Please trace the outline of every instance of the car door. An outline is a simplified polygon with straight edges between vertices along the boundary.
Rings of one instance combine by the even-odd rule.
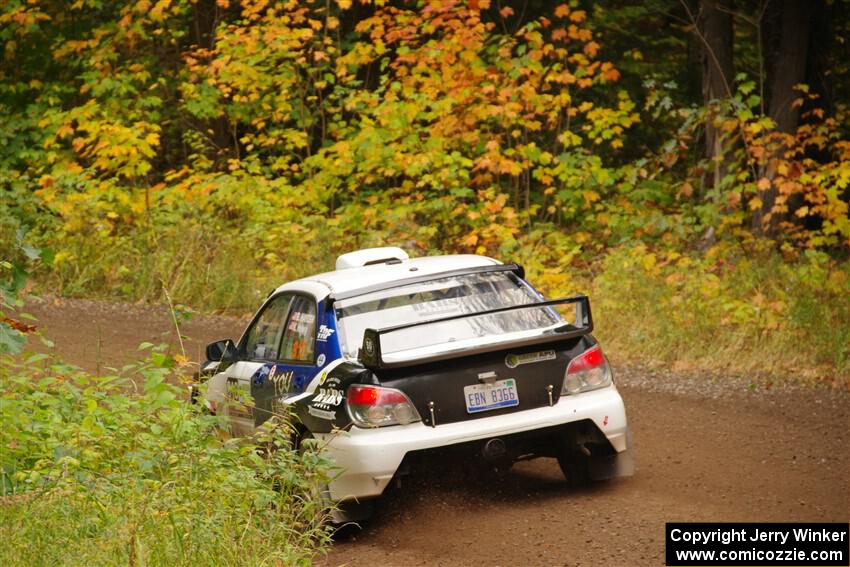
[[[257,369],[251,377],[250,390],[254,403],[254,425],[258,426],[276,413],[280,413],[287,399],[301,393],[318,371],[317,357],[317,304],[314,297],[303,294],[293,294],[289,306],[278,347],[275,352],[275,359]],[[321,362],[327,357],[321,356]]]
[[[256,400],[251,400],[252,380],[263,371],[268,375],[270,367],[277,362],[289,310],[294,294],[289,293],[279,295],[269,299],[252,321],[242,338],[238,347],[238,360],[230,365],[210,381],[208,398],[216,404],[219,412],[227,417],[231,433],[238,436],[248,434],[254,429],[256,421],[255,412],[252,407]]]

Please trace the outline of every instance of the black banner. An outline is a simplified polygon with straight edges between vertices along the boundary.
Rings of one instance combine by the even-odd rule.
[[[665,538],[666,566],[846,566],[850,565],[850,530],[848,524],[832,523],[667,523]]]

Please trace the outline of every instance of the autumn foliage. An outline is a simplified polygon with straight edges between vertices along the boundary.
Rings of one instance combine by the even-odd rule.
[[[4,197],[0,233],[7,242],[24,226],[37,243],[54,248],[55,261],[42,275],[51,288],[62,293],[104,293],[156,300],[164,287],[182,301],[219,307],[252,305],[273,283],[331,266],[335,254],[368,245],[400,244],[413,253],[471,252],[521,260],[546,290],[555,293],[602,285],[597,275],[666,258],[665,271],[649,272],[672,299],[679,279],[666,270],[688,257],[704,274],[724,274],[756,256],[778,257],[798,276],[813,267],[846,274],[850,153],[845,100],[825,100],[802,84],[799,88],[800,123],[793,132],[781,132],[766,111],[758,76],[730,77],[730,97],[698,105],[676,81],[695,28],[675,1],[646,7],[607,2],[511,3],[486,0],[355,1],[183,0],[103,1],[12,0],[0,6],[0,38],[5,56],[0,68],[0,182]],[[700,147],[704,127],[719,131],[726,154],[706,161]],[[778,332],[759,314],[739,323],[758,336]],[[775,299],[764,303],[782,319],[792,307]],[[722,171],[718,183],[706,183],[707,171]],[[742,57],[754,60],[752,45],[743,47]],[[658,13],[676,16],[660,27]]]

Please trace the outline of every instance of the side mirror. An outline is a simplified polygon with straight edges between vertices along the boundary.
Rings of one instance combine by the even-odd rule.
[[[229,339],[224,339],[208,344],[206,348],[206,356],[208,361],[213,362],[232,362],[236,360],[237,356],[237,351],[235,343]]]

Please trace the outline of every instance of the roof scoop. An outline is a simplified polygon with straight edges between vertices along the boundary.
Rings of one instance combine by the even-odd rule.
[[[381,247],[364,249],[340,255],[336,260],[335,270],[340,270],[376,264],[382,264],[394,262],[398,263],[409,259],[408,254],[400,248],[396,247]]]

